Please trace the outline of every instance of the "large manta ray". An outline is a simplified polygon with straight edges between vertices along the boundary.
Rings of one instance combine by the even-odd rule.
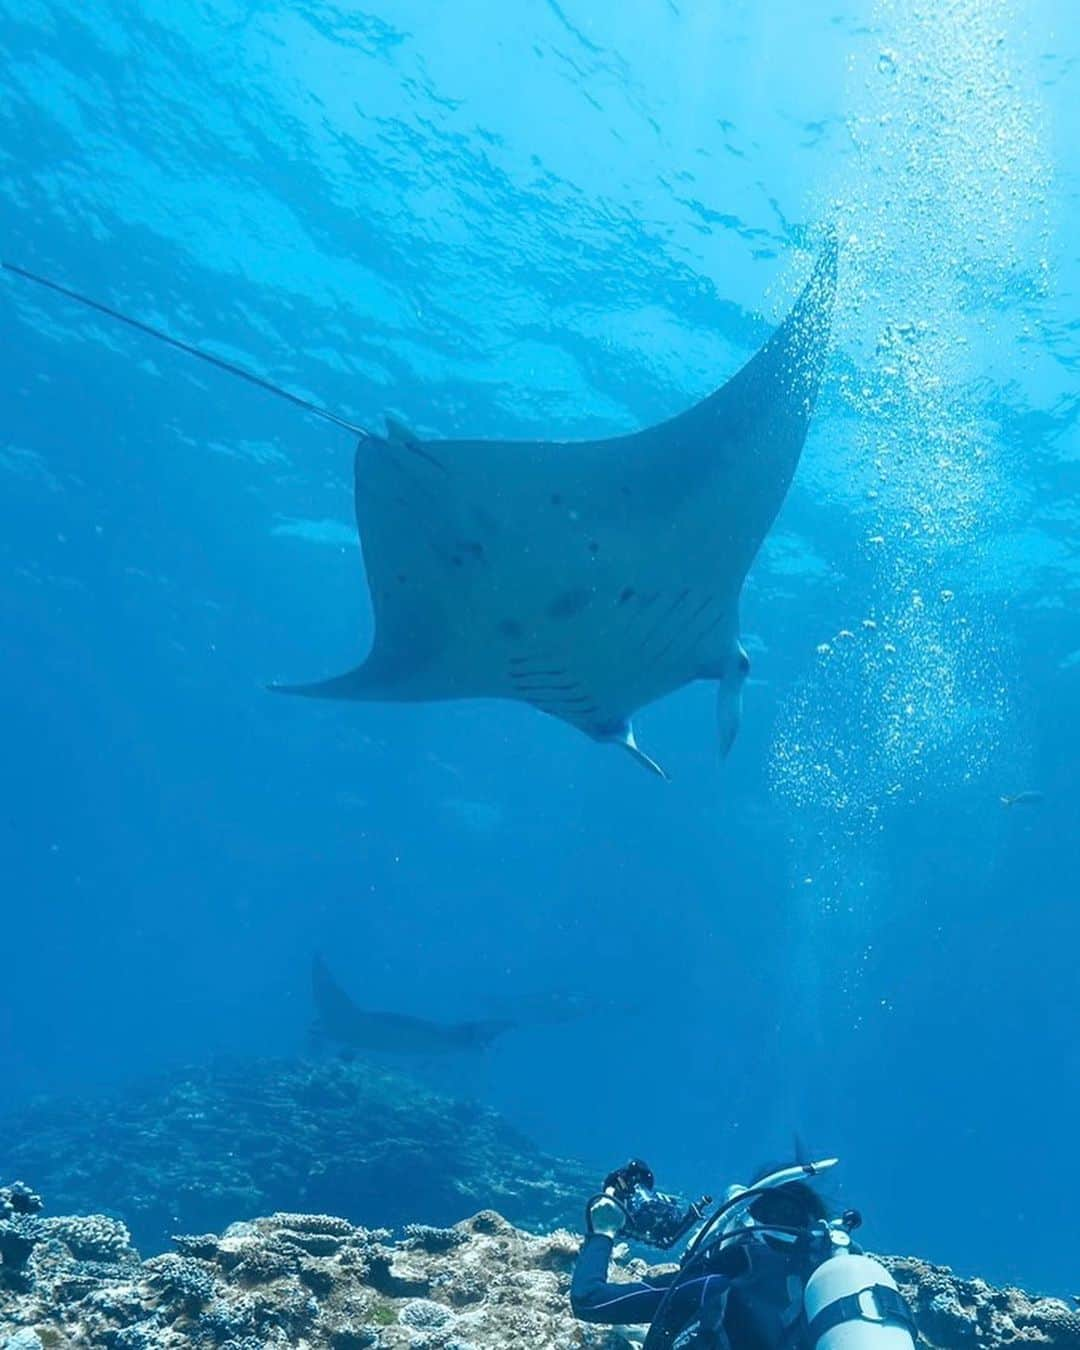
[[[697,679],[717,682],[720,749],[726,754],[737,733],[749,660],[739,641],[738,599],[748,570],[784,499],[799,460],[819,386],[831,326],[836,274],[836,241],[828,241],[790,314],[756,355],[725,384],[686,412],[634,434],[587,442],[424,441],[392,420],[382,438],[219,359],[10,263],[4,267],[244,378],[360,435],[355,461],[356,514],[375,616],[375,637],[367,658],[353,671],[316,683],[274,686],[283,692],[344,700],[427,701],[489,697],[520,700],[563,720],[598,741],[621,745],[656,773],[664,773],[636,744],[632,720],[635,710]]]
[[[447,1024],[401,1014],[368,1010],[358,1007],[335,979],[322,957],[315,955],[312,965],[312,988],[317,1017],[314,1029],[318,1034],[349,1048],[403,1054],[426,1054],[487,1049],[499,1036],[514,1028],[509,1020],[488,1020]]]

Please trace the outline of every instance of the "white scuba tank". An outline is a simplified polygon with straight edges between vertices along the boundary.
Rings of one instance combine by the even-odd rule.
[[[884,1266],[870,1257],[839,1249],[815,1269],[806,1284],[803,1297],[806,1320],[813,1332],[813,1323],[820,1314],[825,1314],[820,1333],[812,1337],[811,1350],[914,1350],[914,1341],[909,1326],[885,1309],[874,1293],[875,1287],[898,1292],[897,1284]],[[827,1310],[836,1307],[835,1313],[830,1317]],[[835,1307],[845,1301],[845,1306]]]

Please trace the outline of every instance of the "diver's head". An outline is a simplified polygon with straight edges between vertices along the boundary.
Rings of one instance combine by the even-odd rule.
[[[722,757],[726,757],[733,745],[739,730],[742,714],[743,688],[750,669],[750,659],[742,645],[736,640],[730,657],[725,663],[718,676],[717,703],[717,726],[720,752]]]
[[[755,1222],[764,1226],[775,1226],[783,1228],[805,1228],[827,1217],[826,1207],[820,1195],[807,1183],[795,1180],[763,1192],[748,1206],[748,1213]]]
[[[747,1211],[748,1222],[753,1226],[760,1225],[762,1241],[774,1250],[780,1252],[790,1251],[800,1240],[803,1234],[817,1222],[826,1219],[827,1211],[824,1202],[814,1189],[805,1182],[792,1181],[763,1192],[753,1200]]]

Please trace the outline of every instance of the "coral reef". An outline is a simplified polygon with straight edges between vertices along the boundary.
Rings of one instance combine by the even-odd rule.
[[[283,1213],[231,1225],[221,1234],[177,1238],[177,1251],[139,1262],[118,1225],[95,1218],[46,1220],[36,1212],[10,1214],[4,1221],[57,1225],[38,1230],[16,1272],[0,1266],[0,1350],[270,1350],[292,1346],[313,1350],[498,1350],[521,1346],[536,1350],[609,1350],[625,1346],[632,1333],[580,1324],[570,1314],[566,1293],[579,1239],[562,1229],[541,1237],[521,1231],[490,1210],[448,1228],[410,1224],[401,1240],[329,1215]],[[914,1305],[930,1350],[997,1350],[1021,1342],[1048,1350],[1076,1350],[1080,1345],[1080,1315],[1066,1304],[956,1278],[948,1270],[911,1259],[894,1259],[889,1265]],[[616,1268],[626,1279],[643,1268],[619,1254]]]
[[[172,1234],[219,1230],[234,1219],[281,1210],[331,1210],[358,1224],[396,1226],[412,1220],[443,1227],[492,1202],[519,1226],[540,1229],[577,1221],[581,1200],[596,1181],[581,1165],[543,1155],[490,1110],[436,1095],[406,1076],[358,1061],[249,1061],[174,1075],[97,1100],[39,1101],[0,1120],[0,1175],[31,1177],[60,1213],[103,1212],[124,1219],[143,1253],[166,1251]]]
[[[49,1217],[36,1191],[21,1182],[0,1188],[0,1350],[271,1350],[292,1345],[315,1350],[475,1350],[525,1346],[538,1350],[610,1350],[627,1344],[628,1333],[578,1324],[570,1314],[566,1290],[578,1239],[555,1225],[575,1221],[594,1180],[581,1165],[544,1156],[487,1109],[442,1098],[406,1077],[364,1064],[329,1061],[244,1064],[175,1078],[91,1104],[39,1102],[0,1123],[0,1170],[29,1177],[59,1208],[85,1217]],[[1047,1350],[1080,1350],[1080,1311],[1063,1302],[965,1279],[911,1257],[887,1261],[915,1310],[926,1350],[997,1350],[1022,1343]],[[131,1220],[139,1247],[162,1253],[141,1261],[122,1216]],[[646,1268],[622,1255],[618,1268],[629,1276]],[[493,1200],[510,1218],[486,1208],[467,1220],[461,1216]]]
[[[980,1279],[958,1279],[949,1268],[934,1266],[914,1258],[883,1258],[915,1313],[922,1341],[938,1350],[981,1350],[1011,1343],[1059,1347],[1080,1347],[1080,1309],[1058,1299],[1035,1297],[1017,1289],[997,1289]]]
[[[0,1287],[18,1290],[29,1287],[33,1279],[32,1261],[37,1247],[52,1253],[62,1250],[87,1273],[98,1266],[114,1268],[138,1264],[138,1254],[132,1246],[127,1228],[115,1218],[99,1215],[80,1217],[41,1217],[42,1199],[22,1182],[0,1189]]]

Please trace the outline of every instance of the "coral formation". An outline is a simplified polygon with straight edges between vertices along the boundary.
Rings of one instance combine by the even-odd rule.
[[[66,1283],[93,1282],[99,1266],[117,1269],[138,1263],[138,1254],[132,1246],[127,1228],[115,1218],[99,1215],[76,1217],[41,1217],[41,1198],[21,1182],[0,1190],[0,1289],[24,1289],[33,1282],[35,1255],[40,1248],[46,1254],[41,1260],[46,1263],[59,1252],[66,1271]]]
[[[178,1251],[138,1262],[120,1226],[93,1219],[41,1219],[36,1209],[3,1219],[53,1225],[34,1240],[17,1279],[0,1278],[0,1350],[270,1350],[298,1345],[307,1350],[493,1350],[519,1346],[540,1350],[614,1350],[628,1343],[622,1331],[580,1324],[570,1315],[567,1283],[579,1240],[564,1230],[541,1236],[524,1233],[490,1210],[447,1229],[411,1224],[402,1240],[322,1214],[281,1213],[229,1226],[222,1235],[177,1239]],[[930,1350],[998,1350],[1018,1342],[1051,1350],[1080,1348],[1080,1316],[1066,1304],[955,1277],[948,1270],[905,1258],[888,1263],[917,1311]],[[640,1274],[641,1265],[618,1256],[615,1278]],[[77,1254],[88,1249],[99,1253],[92,1261]]]
[[[16,1216],[38,1213],[43,1207],[42,1199],[25,1183],[17,1181],[9,1186],[0,1188],[0,1220],[6,1220]]]
[[[112,1214],[129,1225],[136,1245],[145,1253],[168,1250],[172,1234],[212,1232],[236,1219],[281,1210],[330,1210],[363,1225],[450,1224],[493,1202],[519,1226],[539,1229],[577,1220],[581,1198],[596,1181],[582,1165],[544,1155],[488,1109],[438,1096],[408,1077],[366,1063],[330,1061],[253,1061],[174,1075],[95,1101],[39,1101],[0,1120],[0,1175],[29,1177],[48,1194],[54,1212]]]
[[[980,1279],[958,1279],[949,1268],[934,1266],[914,1258],[883,1258],[915,1313],[921,1337],[927,1345],[947,1350],[978,1350],[1014,1342],[1043,1346],[1080,1347],[1080,1310],[1058,1299],[1034,1297],[1014,1288],[997,1289]]]
[[[628,1344],[623,1332],[580,1324],[571,1317],[566,1291],[579,1239],[561,1228],[539,1236],[521,1230],[574,1222],[593,1179],[582,1166],[542,1155],[489,1111],[439,1097],[407,1078],[362,1063],[261,1063],[203,1072],[77,1109],[41,1102],[0,1123],[0,1167],[14,1164],[65,1211],[109,1210],[77,1217],[48,1217],[36,1192],[20,1181],[0,1189],[0,1350],[269,1350],[290,1345],[319,1350],[482,1350],[519,1345],[542,1350],[611,1350]],[[1080,1311],[1063,1302],[995,1288],[909,1257],[887,1262],[915,1310],[926,1350],[992,1350],[1021,1343],[1050,1350],[1080,1350]],[[143,1250],[173,1249],[141,1261],[123,1221],[130,1214]],[[639,1277],[647,1267],[622,1255],[617,1266],[625,1278]],[[487,1209],[461,1220],[490,1197],[510,1216]],[[404,1225],[400,1239],[377,1225]]]

